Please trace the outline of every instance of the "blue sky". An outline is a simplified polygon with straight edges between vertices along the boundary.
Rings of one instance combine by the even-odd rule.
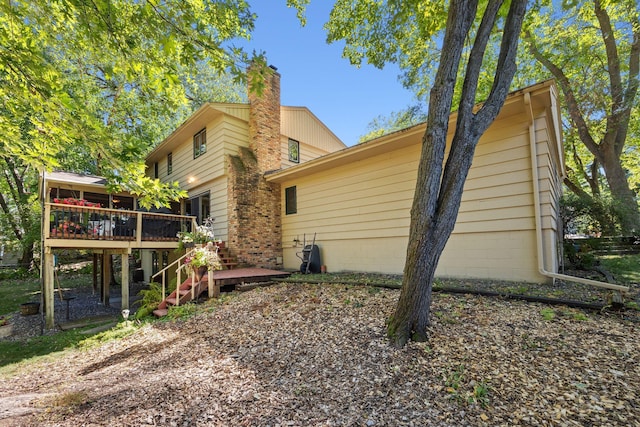
[[[269,65],[277,67],[281,76],[281,105],[307,107],[347,145],[355,145],[360,135],[366,134],[366,126],[378,115],[388,116],[392,111],[398,111],[417,102],[411,92],[403,88],[398,79],[399,71],[397,67],[389,66],[382,70],[366,65],[358,69],[341,56],[342,46],[337,44],[327,45],[326,34],[322,27],[328,18],[333,2],[321,0],[312,1],[307,10],[307,26],[301,27],[294,9],[287,8],[285,0],[256,0],[251,3],[251,8],[258,16],[255,30],[247,49],[266,52]]]

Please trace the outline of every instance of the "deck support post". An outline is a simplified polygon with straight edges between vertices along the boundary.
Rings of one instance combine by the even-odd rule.
[[[97,292],[98,288],[98,254],[94,252],[92,255],[93,266],[92,271],[92,283],[94,295]]]
[[[54,311],[54,256],[50,248],[46,248],[44,256],[44,266],[43,277],[44,281],[43,298],[43,302],[45,313],[45,325],[46,329],[53,329],[55,324]]]
[[[214,274],[213,270],[209,269],[208,270],[208,297],[211,298],[219,298],[220,294],[220,288],[215,279],[214,278]]]
[[[125,252],[121,254],[121,298],[122,296],[121,309],[129,309],[129,254]]]
[[[102,252],[102,262],[101,277],[102,281],[101,294],[101,302],[107,307],[109,307],[109,292],[110,294],[109,286],[110,282],[111,260],[111,254],[107,251]]]

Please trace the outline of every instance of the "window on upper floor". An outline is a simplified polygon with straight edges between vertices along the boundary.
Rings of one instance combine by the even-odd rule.
[[[288,142],[288,157],[289,161],[296,163],[300,163],[299,142],[293,139],[289,139]]]
[[[158,162],[155,162],[154,165],[154,178],[157,179],[159,178],[159,167]]]
[[[169,153],[167,156],[167,175],[171,175],[172,173],[172,153]]]
[[[200,131],[194,135],[193,140],[193,147],[194,159],[200,156],[206,152],[206,128]]]
[[[285,211],[286,215],[293,214],[297,214],[297,193],[296,186],[292,186],[285,189]]]

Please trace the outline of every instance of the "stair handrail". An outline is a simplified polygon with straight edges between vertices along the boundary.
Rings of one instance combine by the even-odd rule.
[[[179,305],[179,300],[180,298],[179,291],[181,283],[181,270],[186,269],[186,265],[183,261],[187,256],[192,255],[195,250],[192,248],[183,255],[156,273],[151,276],[152,282],[157,276],[162,275],[161,285],[162,287],[162,301],[167,297],[166,292],[166,272],[176,264],[179,266],[176,270],[177,275],[176,282],[176,305]],[[192,283],[195,278],[195,272],[192,278]]]

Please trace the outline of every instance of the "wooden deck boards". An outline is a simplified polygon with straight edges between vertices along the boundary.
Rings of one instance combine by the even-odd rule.
[[[267,269],[263,268],[235,268],[237,269],[223,270],[218,270],[213,273],[213,279],[221,284],[234,284],[251,281],[267,280],[271,278],[288,277],[291,273],[284,271]]]

